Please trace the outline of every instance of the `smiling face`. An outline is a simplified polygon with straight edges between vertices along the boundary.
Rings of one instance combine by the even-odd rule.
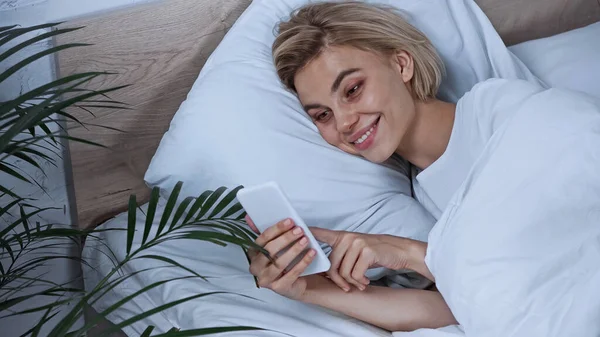
[[[376,54],[351,47],[329,47],[321,52],[318,57],[311,61],[295,75],[294,84],[300,101],[316,125],[323,138],[330,144],[348,153],[362,156],[372,162],[380,163],[390,158],[400,145],[404,137],[409,130],[415,115],[415,103],[411,93],[410,82],[413,75],[412,57],[403,51],[388,57],[383,57]]]

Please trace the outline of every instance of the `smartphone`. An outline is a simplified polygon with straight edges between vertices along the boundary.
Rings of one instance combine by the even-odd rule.
[[[264,184],[240,189],[237,194],[238,200],[261,233],[267,229],[280,221],[288,218],[293,220],[295,225],[303,229],[305,237],[309,240],[306,250],[286,269],[291,269],[309,249],[313,249],[316,253],[314,259],[301,275],[302,276],[321,273],[330,269],[330,261],[318,242],[314,237],[305,223],[292,206],[290,202],[282,190],[276,182],[269,182]]]

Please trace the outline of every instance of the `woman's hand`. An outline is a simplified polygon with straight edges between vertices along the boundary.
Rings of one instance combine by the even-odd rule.
[[[256,239],[256,243],[266,249],[274,261],[273,263],[263,254],[253,251],[250,252],[250,272],[257,277],[259,286],[265,288],[271,289],[279,294],[289,298],[298,300],[302,298],[307,288],[307,277],[299,277],[300,275],[313,260],[315,253],[312,249],[308,251],[300,261],[288,271],[287,268],[294,259],[306,250],[308,244],[308,240],[305,236],[301,228],[295,226],[291,220],[287,219],[276,224],[266,230]],[[246,221],[253,230],[258,233],[258,230],[250,218],[246,216]],[[289,247],[289,250],[282,251]]]
[[[412,261],[415,257],[412,249],[413,240],[388,235],[374,234],[366,234],[350,232],[328,230],[323,228],[311,227],[311,231],[317,240],[328,244],[333,248],[330,255],[331,267],[328,274],[333,282],[346,291],[350,290],[350,284],[363,291],[370,282],[365,275],[368,268],[383,267],[395,270],[404,269],[410,269]]]

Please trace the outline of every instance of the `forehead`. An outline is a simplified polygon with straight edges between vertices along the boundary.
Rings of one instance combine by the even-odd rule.
[[[312,73],[324,73],[333,72],[337,75],[338,68],[351,67],[357,67],[361,65],[378,64],[382,64],[382,58],[373,52],[367,51],[352,47],[346,46],[337,46],[324,49],[316,58],[312,60],[302,69],[298,72],[296,78],[300,77],[300,78],[304,77],[303,74]]]

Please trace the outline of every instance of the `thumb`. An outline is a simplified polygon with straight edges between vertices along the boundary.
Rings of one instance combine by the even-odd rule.
[[[326,243],[331,246],[334,246],[336,243],[340,234],[340,232],[323,228],[315,227],[310,227],[309,229],[313,235],[318,241]]]
[[[249,226],[255,233],[260,234],[260,232],[252,220],[247,214],[245,217],[245,219],[246,221]]]

